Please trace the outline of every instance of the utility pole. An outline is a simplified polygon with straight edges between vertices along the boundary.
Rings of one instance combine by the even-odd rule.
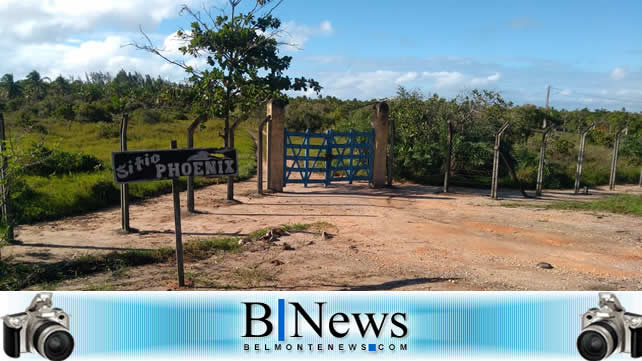
[[[547,114],[546,115],[548,115],[549,105],[550,93],[551,87],[550,84],[547,88],[547,93],[546,98],[545,109]],[[548,125],[547,122],[547,117],[545,116],[543,122],[542,129],[546,129]]]

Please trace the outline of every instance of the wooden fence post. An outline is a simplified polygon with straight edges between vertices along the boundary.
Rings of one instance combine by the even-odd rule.
[[[615,190],[616,180],[617,163],[618,157],[619,147],[621,135],[626,132],[628,128],[624,127],[617,132],[615,137],[613,153],[612,160],[610,176],[609,183],[609,188],[611,191]]]
[[[5,124],[3,114],[0,112],[0,145],[1,161],[2,163],[0,167],[0,194],[2,205],[2,213],[3,221],[7,228],[5,240],[10,241],[14,239],[14,228],[11,208],[11,204],[8,181],[8,158],[6,154],[6,143]]]
[[[176,249],[176,254],[178,278],[178,283],[179,287],[185,287],[184,278],[184,264],[183,255],[182,232],[181,220],[180,197],[178,182],[178,178],[173,178],[172,181],[173,205],[174,209],[175,227]],[[171,140],[170,147],[172,149],[177,149],[177,144],[176,140]]]
[[[387,176],[387,155],[389,128],[388,122],[389,120],[389,108],[386,102],[380,102],[374,105],[372,122],[372,126],[375,130],[374,139],[374,155],[372,167],[372,177],[371,186],[374,188],[380,188],[386,186]]]
[[[451,170],[451,165],[453,134],[453,129],[452,122],[450,119],[447,121],[448,133],[448,141],[447,150],[446,165],[445,169],[444,178],[443,192],[448,194],[449,190],[449,177]]]
[[[387,184],[390,188],[393,184],[393,177],[394,155],[395,140],[396,134],[395,123],[394,118],[389,118],[390,126],[390,133],[389,148],[388,157],[387,176],[388,174]]]
[[[268,189],[274,192],[282,192],[284,184],[284,140],[285,104],[280,100],[274,99],[267,103],[267,114],[271,119],[268,125],[268,138],[267,142],[268,154]]]
[[[121,184],[120,189],[121,217],[121,230],[126,233],[131,233],[129,209],[129,184]],[[128,115],[127,113],[124,113],[122,117],[120,128],[120,151],[123,152],[127,151],[127,137]]]
[[[193,213],[195,212],[195,208],[194,189],[195,188],[194,181],[194,176],[192,175],[187,177],[187,206],[188,212]],[[194,146],[194,134],[196,127],[206,119],[206,115],[199,115],[190,125],[187,129],[187,148],[192,149]]]
[[[257,190],[258,194],[263,195],[263,137],[264,137],[263,133],[265,124],[270,121],[271,117],[269,115],[259,123],[258,131],[257,150]]]
[[[504,123],[501,128],[497,131],[495,139],[494,152],[493,170],[491,182],[491,199],[497,199],[498,178],[499,168],[499,163],[500,153],[499,155],[501,141],[501,137],[504,132],[510,125],[510,120]]]
[[[589,131],[593,129],[597,125],[594,123],[582,131],[580,146],[578,157],[576,173],[576,177],[574,191],[575,194],[579,194],[580,190],[582,170],[584,155],[585,143],[586,137]]]

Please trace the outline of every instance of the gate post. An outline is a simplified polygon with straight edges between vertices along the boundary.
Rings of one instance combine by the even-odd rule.
[[[616,177],[616,173],[618,157],[620,138],[622,134],[627,132],[628,128],[624,127],[623,129],[619,130],[616,134],[614,145],[610,176],[609,185],[609,190],[615,190]]]
[[[386,186],[387,176],[387,151],[389,131],[388,120],[389,122],[389,108],[386,102],[378,102],[374,107],[372,124],[375,133],[374,138],[374,154],[372,168],[372,175],[371,186],[374,188],[380,188]]]
[[[267,149],[268,155],[267,165],[268,171],[268,189],[274,192],[282,192],[284,180],[284,164],[285,160],[284,155],[284,132],[285,110],[285,105],[283,101],[276,99],[271,99],[267,105],[267,114],[270,118],[268,125]]]
[[[580,146],[577,163],[576,176],[574,191],[575,194],[579,194],[580,190],[582,170],[584,157],[585,143],[588,132],[592,130],[596,125],[596,123],[594,123],[582,131],[581,136]]]

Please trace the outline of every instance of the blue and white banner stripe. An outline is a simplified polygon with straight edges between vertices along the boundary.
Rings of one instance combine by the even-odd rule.
[[[576,349],[576,339],[581,329],[580,316],[590,308],[598,305],[598,292],[184,292],[54,292],[53,304],[71,314],[71,328],[76,344],[71,360],[96,359],[155,359],[243,359],[302,358],[337,359],[341,358],[426,359],[460,360],[465,359],[547,359],[582,360]],[[243,337],[246,331],[246,303],[264,303],[271,309],[270,322],[274,330],[265,337]],[[2,315],[24,311],[37,292],[0,292],[0,311]],[[298,317],[300,337],[295,337],[295,313],[292,303],[299,303],[315,322],[319,316],[318,303],[322,303],[322,336],[318,336],[302,317]],[[354,319],[356,313],[366,323],[368,313],[373,313],[374,320],[380,322],[384,313],[389,314],[377,338],[371,328],[362,336]],[[630,312],[642,313],[642,292],[616,292],[622,304]],[[351,320],[341,325],[341,330],[351,330],[343,339],[331,336],[328,320],[336,313],[345,313]],[[391,315],[397,313],[406,314],[402,320],[407,330],[405,337],[393,337],[403,330],[391,323]],[[262,333],[267,328],[263,322],[255,321],[254,334]],[[23,354],[24,360],[41,359],[39,355]],[[260,307],[253,311],[256,319],[264,313]],[[630,358],[627,354],[615,355],[609,359]]]

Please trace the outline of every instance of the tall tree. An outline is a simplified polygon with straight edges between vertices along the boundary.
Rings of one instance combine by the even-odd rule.
[[[18,83],[14,81],[14,77],[13,74],[5,74],[0,80],[0,87],[4,90],[5,96],[9,99],[13,99],[21,95],[22,91],[21,87]]]
[[[43,80],[51,80],[47,77],[42,77],[38,71],[34,70],[26,76],[25,82],[27,90],[32,101],[36,101],[41,99],[45,97],[46,91],[46,84]]]
[[[183,55],[206,60],[206,68],[201,70],[189,65],[183,60],[170,59],[162,49],[156,48],[144,33],[147,43],[143,45],[133,44],[138,48],[148,51],[185,70],[197,94],[197,102],[213,116],[223,118],[225,123],[223,135],[225,146],[234,148],[234,133],[237,126],[252,109],[272,98],[285,97],[284,92],[290,90],[305,90],[312,89],[318,93],[322,88],[315,80],[302,77],[292,79],[283,73],[289,68],[292,58],[288,56],[279,56],[279,46],[286,44],[278,40],[282,32],[280,20],[271,14],[284,1],[258,0],[228,0],[228,11],[219,9],[219,15],[213,16],[211,9],[204,9],[205,17],[200,13],[187,6],[182,7],[181,14],[188,14],[193,20],[190,31],[181,30],[177,31],[177,36],[185,45],[179,48]],[[233,179],[229,177],[227,199],[233,200]],[[249,3],[244,13],[241,9],[242,4]]]

